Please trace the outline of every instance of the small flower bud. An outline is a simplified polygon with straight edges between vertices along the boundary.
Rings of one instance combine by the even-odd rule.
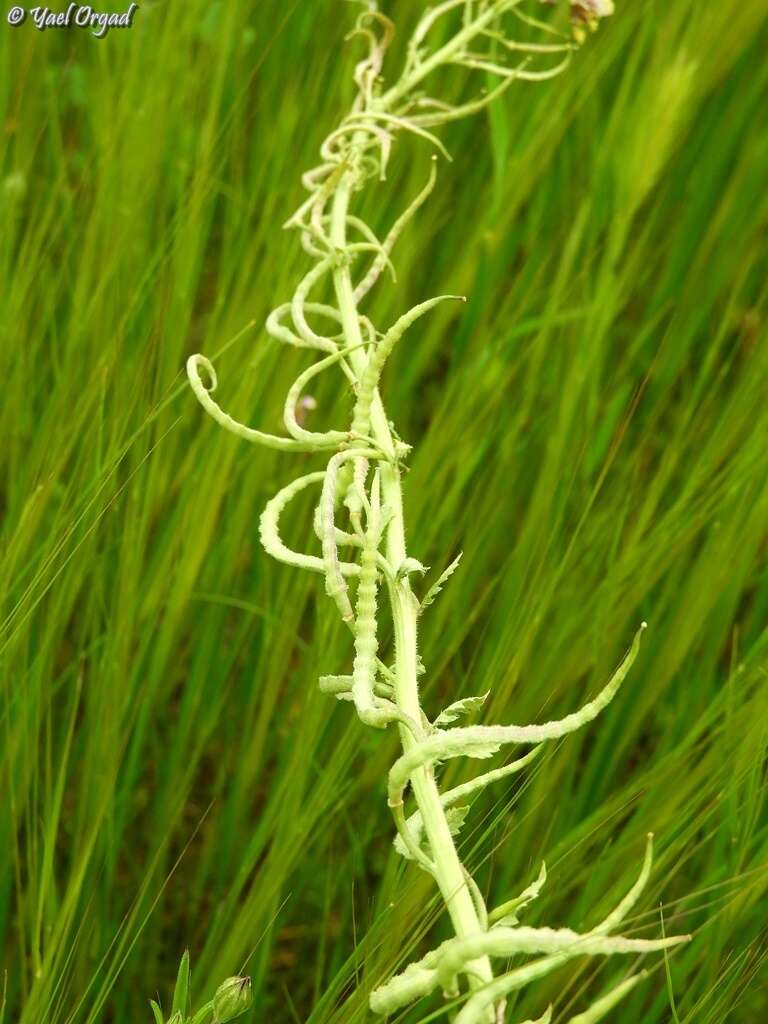
[[[250,1007],[253,1000],[250,977],[231,977],[223,982],[216,991],[213,1000],[213,1009],[214,1013],[213,1024],[225,1024],[246,1012]]]

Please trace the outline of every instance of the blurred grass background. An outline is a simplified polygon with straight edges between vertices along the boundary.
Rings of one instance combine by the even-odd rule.
[[[1,688],[0,935],[7,986],[6,1021],[22,1024],[126,1024],[150,1020],[148,997],[167,1003],[180,953],[191,948],[196,1001],[241,968],[254,976],[255,1020],[360,1023],[370,987],[446,931],[429,880],[393,854],[384,782],[398,739],[363,729],[348,709],[317,693],[316,676],[349,665],[349,643],[314,578],[271,562],[258,547],[256,519],[268,496],[311,461],[248,447],[205,418],[180,373],[190,351],[216,358],[225,408],[274,431],[286,388],[306,359],[267,340],[260,326],[271,307],[288,298],[306,259],[281,224],[302,198],[299,176],[349,101],[356,43],[342,44],[355,10],[340,0],[142,3],[131,28],[98,41],[79,31],[0,27],[0,333]],[[766,302],[768,11],[758,0],[624,2],[559,80],[514,87],[490,113],[444,132],[455,162],[441,165],[439,189],[397,250],[398,287],[381,286],[372,308],[380,324],[434,292],[467,292],[468,307],[422,321],[400,348],[385,380],[386,406],[414,450],[406,491],[411,553],[439,569],[463,548],[462,567],[424,621],[425,705],[434,714],[449,700],[492,689],[484,720],[524,722],[574,709],[605,680],[643,617],[650,625],[639,661],[619,698],[594,726],[551,750],[523,784],[490,792],[474,807],[460,847],[492,902],[514,895],[546,860],[551,878],[529,921],[585,928],[638,873],[646,831],[657,833],[657,868],[632,934],[666,931],[695,930],[697,940],[654,970],[614,1017],[625,1024],[751,1022],[768,1016],[768,818],[766,814],[768,417]],[[561,1022],[631,965],[577,962],[520,998],[509,1019],[539,1015],[551,999]],[[422,143],[405,138],[366,210],[382,229],[424,182],[429,154]],[[314,421],[343,423],[350,401],[324,380]],[[383,6],[404,32],[421,5],[389,0]],[[403,1019],[424,1020],[427,1003]]]

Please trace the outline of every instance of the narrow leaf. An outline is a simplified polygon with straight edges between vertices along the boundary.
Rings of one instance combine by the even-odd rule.
[[[489,922],[498,927],[511,927],[518,923],[517,913],[539,896],[547,877],[546,866],[543,862],[539,874],[536,880],[523,890],[519,896],[501,905],[489,914]]]
[[[452,807],[446,810],[446,819],[452,836],[458,835],[465,821],[470,808],[468,804],[464,806]],[[399,834],[395,836],[393,844],[397,852],[406,859],[413,860],[412,854],[408,850],[401,836]],[[423,828],[420,815],[418,815],[418,819],[415,823],[418,828],[417,836],[420,840]],[[412,819],[409,819],[408,823],[411,828],[412,834],[414,831]]]
[[[186,1017],[190,1013],[191,1003],[191,999],[190,982],[191,978],[190,959],[189,951],[187,949],[183,954],[178,972],[177,977],[172,1006],[172,1014],[177,1012],[181,1013],[182,1017]]]
[[[439,728],[450,724],[458,719],[461,715],[465,715],[481,707],[484,703],[488,696],[490,691],[488,691],[483,695],[465,698],[455,702],[450,705],[439,714],[434,723],[435,727]]]
[[[421,612],[433,603],[437,596],[442,590],[449,577],[454,573],[458,566],[462,557],[463,552],[460,552],[456,558],[443,572],[437,580],[428,590],[421,603]]]

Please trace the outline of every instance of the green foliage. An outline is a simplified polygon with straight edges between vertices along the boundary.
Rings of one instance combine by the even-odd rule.
[[[190,1012],[191,1002],[191,983],[190,960],[188,949],[183,955],[179,968],[173,999],[172,1008],[172,1013],[177,1012],[184,1017],[188,1016]]]
[[[241,1016],[250,1009],[253,999],[250,978],[237,976],[228,978],[218,986],[212,998],[193,1013],[191,1001],[191,973],[189,952],[185,951],[179,967],[170,1015],[166,1021],[160,1005],[154,1000],[149,1000],[155,1024],[224,1024]]]
[[[366,729],[316,690],[318,672],[349,672],[349,631],[319,602],[314,578],[263,558],[253,516],[290,477],[289,456],[244,446],[192,408],[180,368],[193,350],[213,356],[233,415],[277,432],[283,399],[307,357],[272,344],[255,328],[307,268],[292,234],[275,230],[302,197],[296,179],[351,98],[349,75],[360,41],[338,44],[357,11],[336,1],[244,3],[142,5],[132,29],[97,40],[27,25],[0,31],[0,205],[1,506],[3,576],[0,927],[8,976],[6,1021],[130,1024],[149,1018],[148,995],[167,991],[184,948],[194,952],[196,997],[210,999],[220,981],[247,960],[259,1013],[270,1020],[344,1024],[367,1019],[367,991],[424,954],[437,911],[429,878],[392,851],[382,781],[396,753],[396,737]],[[397,248],[398,288],[370,296],[377,322],[392,323],[404,308],[447,288],[471,299],[437,309],[395,347],[385,377],[389,412],[414,448],[404,486],[410,547],[437,570],[462,549],[462,568],[423,618],[421,700],[431,719],[457,697],[491,691],[482,721],[556,719],[600,687],[636,622],[649,619],[647,640],[620,695],[591,730],[539,753],[539,764],[476,796],[459,847],[492,906],[518,891],[546,859],[550,880],[525,918],[586,929],[631,886],[645,832],[657,832],[657,861],[645,900],[626,922],[636,935],[658,935],[660,899],[667,931],[701,933],[668,959],[679,1020],[707,1024],[762,1020],[768,844],[765,798],[766,687],[766,291],[766,15],[758,3],[651,2],[625,5],[552,83],[512,85],[485,113],[441,131],[453,161]],[[611,984],[611,962],[572,960],[509,1003],[517,1019],[577,1014]],[[412,139],[392,153],[386,182],[372,186],[365,217],[380,238],[431,175],[427,144]],[[629,993],[614,1014],[630,1024],[663,1024],[672,1017],[660,963]],[[349,404],[322,375],[308,385],[297,417],[308,430],[348,423]],[[414,22],[414,4],[391,0],[396,60]],[[309,491],[283,523],[287,544],[306,537]],[[443,793],[470,781],[468,761],[445,762]],[[325,465],[309,454],[304,473]],[[427,1003],[402,1018],[423,1019]]]

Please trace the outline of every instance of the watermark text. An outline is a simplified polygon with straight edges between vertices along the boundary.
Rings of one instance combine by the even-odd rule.
[[[15,5],[10,8],[7,14],[7,22],[12,26],[21,25],[29,16],[38,32],[48,29],[77,27],[90,29],[95,38],[103,38],[112,28],[130,28],[139,5],[133,2],[123,12],[113,12],[99,11],[89,4],[70,3],[64,10],[54,11],[47,7],[38,6],[27,8]]]

